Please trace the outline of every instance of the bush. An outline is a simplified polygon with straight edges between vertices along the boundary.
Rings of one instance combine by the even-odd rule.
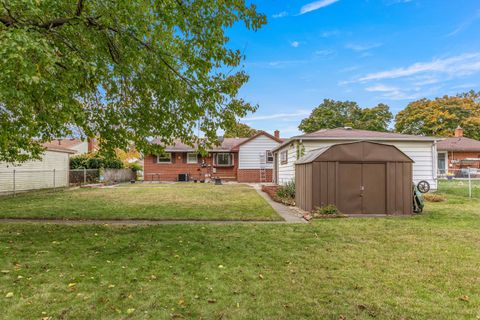
[[[130,163],[126,166],[129,168],[133,171],[135,172],[142,171],[143,168],[142,167],[139,163],[135,162],[134,163]]]
[[[427,194],[423,194],[423,199],[428,202],[442,202],[446,200],[446,198],[444,195],[436,193],[425,193]]]
[[[328,204],[330,205],[323,206],[316,209],[313,213],[313,217],[328,216],[338,216],[342,215],[342,214],[336,206],[332,204]]]
[[[279,198],[286,199],[294,199],[295,197],[295,184],[292,180],[285,185],[281,186],[277,189],[277,195]]]
[[[108,159],[101,156],[96,153],[89,153],[85,154],[74,156],[70,158],[70,169],[98,169],[102,168],[115,169],[120,169],[124,167],[124,166],[121,160],[115,158],[113,159]]]

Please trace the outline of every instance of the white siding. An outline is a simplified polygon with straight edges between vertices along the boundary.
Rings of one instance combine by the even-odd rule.
[[[54,185],[54,177],[55,179],[55,187],[64,187],[68,185],[69,154],[62,152],[46,151],[42,159],[38,161],[29,161],[15,166],[4,163],[0,163],[0,193],[13,191],[13,172],[15,169],[15,190],[19,191],[35,189],[52,188]],[[55,169],[55,174],[54,176],[53,169]]]
[[[379,142],[394,145],[400,150],[410,157],[414,161],[413,168],[413,178],[416,183],[422,180],[427,180],[430,184],[432,189],[437,189],[436,170],[436,148],[433,142],[411,141],[377,141]],[[288,148],[289,156],[288,163],[282,166],[279,161],[278,183],[283,184],[295,179],[294,164],[296,157],[296,150],[292,142],[292,146],[288,146],[284,147],[278,151],[278,154]],[[303,141],[303,145],[305,149],[305,155],[312,150],[329,146],[339,143],[353,142],[354,141],[344,141],[325,140],[321,141]]]
[[[279,143],[276,141],[264,135],[261,135],[256,138],[249,141],[239,147],[239,169],[261,169],[260,157],[261,155],[266,156],[266,151],[271,150],[278,147]],[[273,162],[265,165],[265,169],[273,169]]]

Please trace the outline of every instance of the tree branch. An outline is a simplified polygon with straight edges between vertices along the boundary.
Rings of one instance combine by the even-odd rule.
[[[80,16],[83,10],[83,8],[84,0],[78,0],[77,4],[76,15],[78,17]]]

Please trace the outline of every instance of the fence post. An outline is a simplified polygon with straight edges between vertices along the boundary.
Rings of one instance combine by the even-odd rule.
[[[86,176],[86,168],[83,168],[84,176],[84,184],[86,184],[87,177]]]
[[[56,169],[53,169],[53,190],[55,193],[56,189],[55,191],[56,185],[56,180],[55,182],[56,178]]]
[[[13,173],[13,194],[15,197],[16,193],[16,171],[14,168]]]
[[[472,193],[471,178],[471,174],[470,167],[468,167],[468,179],[469,191],[469,195],[470,199],[472,197]]]

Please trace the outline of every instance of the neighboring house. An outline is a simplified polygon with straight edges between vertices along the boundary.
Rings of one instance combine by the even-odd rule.
[[[166,146],[164,155],[145,155],[144,160],[144,180],[149,181],[181,181],[186,179],[202,181],[214,178],[219,178],[230,181],[249,182],[272,182],[273,156],[270,151],[282,143],[277,130],[274,136],[262,131],[250,138],[220,138],[219,145],[208,150],[208,155],[204,157],[197,152],[197,148],[189,146],[177,141],[171,146]],[[154,140],[154,143],[161,144],[161,140]]]
[[[468,167],[473,168],[480,169],[480,141],[464,137],[463,134],[463,130],[460,126],[455,129],[454,137],[447,138],[437,143],[438,157],[438,171],[439,175],[445,175],[450,172],[456,176],[464,176]]]
[[[334,144],[359,141],[370,141],[393,145],[403,152],[414,161],[413,168],[413,180],[416,182],[423,180],[429,181],[432,189],[436,189],[437,185],[437,171],[436,167],[437,161],[436,141],[441,139],[431,137],[419,136],[385,132],[381,132],[353,129],[349,127],[344,128],[328,129],[319,130],[315,132],[293,137],[283,142],[280,146],[273,150],[275,159],[274,182],[280,184],[284,184],[295,179],[295,161],[313,150],[330,146]]]
[[[95,151],[96,149],[95,145],[95,141],[91,139],[86,140],[82,140],[73,138],[68,138],[64,139],[58,139],[52,140],[49,144],[73,150],[76,152],[76,155],[79,155]]]
[[[75,151],[50,142],[43,144],[46,148],[41,160],[29,161],[16,165],[4,163],[0,163],[0,193],[9,193],[15,191],[20,191],[58,187],[67,187],[69,183],[69,156],[75,153]]]

